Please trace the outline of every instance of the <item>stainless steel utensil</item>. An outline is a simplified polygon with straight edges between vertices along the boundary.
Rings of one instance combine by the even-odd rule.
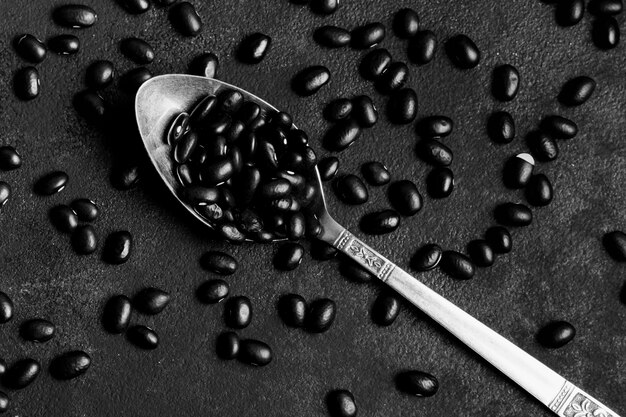
[[[323,233],[319,238],[337,248],[376,276],[432,318],[460,340],[558,415],[564,417],[619,417],[616,413],[524,351],[423,284],[353,235],[333,219],[327,211],[321,180],[317,171],[319,196],[313,208],[323,227]],[[137,94],[135,103],[136,117],[143,142],[150,158],[162,179],[178,201],[197,219],[207,226],[212,227],[194,209],[179,199],[178,194],[179,184],[174,175],[171,147],[163,140],[173,116],[191,108],[201,98],[226,88],[239,89],[247,100],[254,101],[266,110],[276,110],[272,105],[242,89],[217,80],[187,75],[164,75],[152,78],[143,84]]]

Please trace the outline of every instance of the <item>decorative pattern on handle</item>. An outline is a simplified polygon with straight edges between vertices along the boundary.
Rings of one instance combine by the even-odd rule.
[[[572,384],[566,381],[558,394],[549,406],[557,415],[565,417],[618,417],[596,400]]]
[[[390,261],[376,253],[373,249],[361,241],[349,232],[344,229],[335,241],[334,246],[338,249],[350,255],[366,269],[374,274],[380,279],[385,282],[395,267]]]

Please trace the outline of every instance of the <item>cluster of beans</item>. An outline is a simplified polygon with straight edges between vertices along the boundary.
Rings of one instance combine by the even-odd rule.
[[[588,5],[588,9],[595,17],[593,21],[591,35],[593,43],[600,49],[605,50],[613,49],[618,45],[620,38],[620,30],[618,22],[614,16],[621,14],[623,10],[623,4],[622,0],[591,0]],[[550,0],[541,0],[545,3],[555,4],[555,20],[557,24],[563,27],[570,27],[576,25],[583,19],[585,12],[585,0],[579,0],[560,1]]]

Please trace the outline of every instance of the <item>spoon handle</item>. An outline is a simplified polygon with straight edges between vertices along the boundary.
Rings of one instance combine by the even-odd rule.
[[[344,227],[331,236],[327,235],[323,238],[372,273],[428,315],[474,351],[515,382],[556,414],[563,417],[619,417],[617,414],[514,344],[423,284],[350,233]]]

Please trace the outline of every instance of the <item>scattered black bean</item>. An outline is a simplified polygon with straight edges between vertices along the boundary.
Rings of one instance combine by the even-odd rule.
[[[237,334],[228,330],[227,332],[223,332],[217,337],[216,342],[216,352],[218,357],[222,359],[229,360],[236,358],[239,352],[240,346],[240,340]]]
[[[89,222],[95,221],[99,214],[99,210],[96,204],[91,200],[84,198],[73,200],[70,206],[77,216],[79,220]]]
[[[449,197],[454,188],[454,174],[448,167],[434,167],[429,173],[426,178],[427,192],[433,198],[441,199]]]
[[[0,291],[0,324],[6,323],[12,319],[14,307],[13,302],[9,296],[5,292]]]
[[[41,63],[46,57],[47,53],[47,49],[44,43],[31,34],[23,34],[14,39],[14,44],[15,50],[20,57],[31,63]]]
[[[110,333],[115,334],[119,334],[126,330],[129,324],[132,311],[131,302],[129,298],[123,295],[117,295],[110,298],[106,303],[104,307],[101,321],[105,330]]]
[[[213,304],[218,303],[222,301],[228,296],[229,292],[229,286],[227,282],[223,280],[219,279],[214,279],[206,281],[197,288],[196,292],[196,296],[201,303],[206,304]]]
[[[53,323],[44,319],[31,319],[22,323],[20,327],[20,335],[24,340],[42,343],[49,341],[55,335],[55,327]]]
[[[419,248],[415,253],[411,259],[410,265],[414,269],[421,272],[431,270],[438,266],[441,260],[443,252],[440,246],[436,244],[426,244]]]
[[[329,70],[325,66],[315,65],[306,68],[297,73],[292,80],[291,86],[294,91],[297,94],[301,96],[309,96],[314,94],[326,84],[329,82],[331,75]]]
[[[263,342],[252,339],[245,339],[240,341],[237,359],[242,362],[250,365],[259,366],[267,366],[272,360],[273,355],[270,346]]]
[[[41,90],[39,73],[37,69],[33,67],[23,67],[16,72],[14,76],[14,90],[17,97],[22,100],[31,100],[35,98],[39,95]]]
[[[364,178],[369,184],[373,185],[378,186],[386,184],[391,180],[391,176],[387,168],[380,162],[372,161],[373,162],[364,163],[361,167],[361,172]]]
[[[465,35],[460,34],[454,36],[447,41],[445,45],[445,48],[449,58],[453,65],[460,69],[470,69],[475,67],[479,64],[481,57],[480,51],[474,42],[470,38]]]
[[[339,98],[332,101],[325,107],[323,112],[326,119],[330,121],[338,121],[344,119],[349,116],[352,110],[352,101],[346,98]]]
[[[578,127],[575,122],[563,117],[556,115],[551,115],[545,117],[541,122],[541,129],[550,136],[557,139],[570,139],[576,136],[578,132]]]
[[[338,122],[327,131],[324,137],[323,142],[324,147],[331,151],[339,152],[352,145],[359,137],[361,133],[361,129],[358,123],[352,119],[346,119]]]
[[[3,376],[3,381],[6,386],[13,389],[22,389],[32,384],[40,373],[41,367],[40,363],[33,359],[28,358],[19,360],[12,364]]]
[[[338,9],[339,5],[339,0],[310,0],[309,4],[312,11],[317,14],[322,15],[329,15],[333,13]]]
[[[50,50],[58,54],[63,55],[69,55],[74,54],[78,52],[80,48],[80,42],[79,38],[73,35],[66,34],[62,34],[48,39],[47,44]]]
[[[388,67],[376,80],[376,88],[381,94],[388,95],[404,86],[409,77],[409,73],[408,68],[404,62],[392,62]]]
[[[395,376],[395,381],[397,389],[408,394],[420,397],[429,397],[435,395],[439,388],[439,384],[437,379],[432,375],[428,373],[420,371],[405,371]]]
[[[369,198],[369,193],[365,185],[360,178],[352,174],[348,174],[337,179],[335,183],[335,190],[338,196],[344,203],[352,205],[358,205],[367,202]]]
[[[364,215],[359,224],[362,231],[367,234],[378,235],[384,234],[392,232],[398,228],[400,223],[400,218],[397,212],[393,210],[382,210]]]
[[[78,217],[72,208],[66,205],[58,205],[49,210],[49,217],[53,225],[61,232],[65,233],[69,233],[73,231],[78,225]]]
[[[117,0],[118,4],[124,8],[128,12],[132,14],[139,14],[144,13],[150,9],[151,3],[147,0]]]
[[[497,143],[503,144],[510,143],[515,138],[515,125],[514,120],[510,113],[503,111],[498,111],[491,114],[488,120],[487,128],[488,134],[491,140]]]
[[[606,16],[596,18],[593,23],[592,34],[592,39],[594,43],[599,49],[606,50],[613,49],[619,44],[620,38],[620,29],[617,21],[614,17]]]
[[[273,262],[275,267],[280,270],[285,271],[289,271],[294,269],[298,267],[302,260],[304,253],[304,248],[300,244],[294,243],[283,243],[278,249],[274,256]]]
[[[120,50],[122,54],[135,63],[139,65],[145,65],[150,63],[154,60],[155,54],[154,50],[149,43],[142,39],[134,37],[124,38],[120,43]]]
[[[331,417],[355,417],[357,414],[357,409],[354,397],[350,391],[344,390],[333,390],[326,395],[326,406]]]
[[[282,296],[281,296],[278,302],[278,312],[280,317],[287,326],[296,328],[304,326],[307,307],[306,301],[302,296],[295,294],[287,294]]]
[[[230,255],[223,252],[215,251],[209,251],[202,255],[200,261],[202,268],[211,272],[222,275],[231,275],[236,272],[238,265],[237,260]]]
[[[50,372],[53,377],[60,380],[68,380],[73,379],[82,375],[88,370],[91,364],[91,357],[84,351],[76,350],[78,351],[69,351],[55,357],[50,364]]]
[[[150,287],[146,287],[137,293],[133,298],[133,306],[142,313],[149,315],[155,315],[163,311],[169,303],[171,299],[170,294],[158,288]]]
[[[446,137],[452,132],[454,125],[453,120],[446,116],[437,115],[435,116],[430,116],[420,120],[416,125],[416,130],[419,135],[425,138]]]
[[[341,275],[354,282],[361,283],[369,282],[374,279],[374,275],[363,267],[357,263],[353,260],[348,258],[342,258],[342,259],[339,265],[339,271]]]
[[[9,184],[3,181],[0,181],[0,208],[2,208],[8,201],[11,195],[11,188]]]
[[[407,53],[409,60],[413,63],[420,65],[425,65],[433,60],[437,47],[437,39],[435,34],[429,30],[424,30],[418,32],[415,36],[410,39],[408,43]]]
[[[474,275],[475,271],[475,267],[472,261],[464,254],[454,251],[444,251],[439,266],[443,272],[456,279],[460,279],[464,280],[471,279]]]
[[[373,321],[380,326],[389,326],[395,321],[400,311],[400,301],[397,295],[390,293],[383,292],[377,297],[372,306],[371,315]]]
[[[393,23],[393,28],[395,35],[401,38],[408,39],[414,37],[418,33],[420,22],[419,17],[416,11],[412,9],[408,8],[403,8],[398,10],[394,16]]]
[[[317,167],[320,174],[320,178],[324,181],[328,181],[334,178],[337,173],[339,165],[339,160],[335,157],[327,157],[319,161]]]
[[[240,44],[237,51],[237,56],[240,61],[249,64],[257,64],[263,60],[269,50],[271,43],[271,38],[265,34],[259,33],[254,33],[244,38]]]
[[[327,331],[330,328],[334,321],[336,316],[336,305],[334,301],[327,298],[323,298],[314,301],[309,304],[306,314],[305,321],[305,327],[307,331],[314,333],[319,333]]]
[[[317,28],[313,35],[314,40],[320,45],[329,48],[338,48],[347,46],[351,41],[351,34],[346,29],[331,25],[327,25]]]
[[[250,323],[253,315],[251,302],[248,297],[242,296],[230,297],[226,302],[224,316],[226,325],[233,328],[240,329],[247,327]]]
[[[518,204],[509,202],[498,205],[494,211],[494,215],[497,221],[503,225],[516,227],[527,226],[531,224],[533,218],[532,211],[526,206],[522,204]]]
[[[71,243],[74,250],[77,254],[85,255],[93,253],[97,248],[97,239],[94,228],[89,225],[82,225],[75,228],[71,236]]]
[[[526,200],[533,206],[546,206],[552,201],[554,192],[552,185],[547,176],[543,174],[536,174],[531,177],[525,189]]]
[[[486,240],[478,239],[472,241],[468,244],[467,249],[468,254],[475,265],[481,267],[488,267],[494,264],[495,258],[494,251]]]
[[[132,344],[141,349],[148,350],[153,350],[157,348],[159,343],[159,339],[157,333],[152,329],[146,326],[142,325],[135,325],[130,327],[126,333],[126,337]]]
[[[130,70],[123,74],[120,80],[120,84],[125,91],[132,94],[136,93],[142,84],[151,78],[152,78],[152,74],[147,68],[143,67],[139,67]]]
[[[216,78],[217,76],[219,64],[219,59],[215,54],[210,52],[206,52],[199,55],[194,58],[190,64],[189,70],[192,74],[202,76],[209,78]]]
[[[42,177],[36,182],[34,186],[34,190],[37,194],[41,195],[46,196],[52,195],[61,191],[64,189],[69,179],[68,175],[61,171],[54,171],[47,174]]]
[[[495,253],[500,254],[504,254],[509,253],[512,249],[512,239],[510,234],[508,230],[501,226],[493,226],[487,230],[485,234],[485,238],[491,248]]]
[[[495,68],[493,72],[492,87],[492,93],[495,98],[500,101],[507,102],[513,100],[516,96],[519,90],[520,80],[520,76],[518,70],[513,66],[509,64],[505,64]]]
[[[363,95],[352,98],[352,107],[351,116],[358,122],[361,127],[369,128],[376,124],[378,120],[378,112],[372,100],[369,96]]]
[[[97,14],[93,9],[85,5],[69,4],[55,8],[53,12],[53,19],[55,23],[61,26],[71,28],[86,28],[91,26],[97,22]]]
[[[369,52],[363,57],[359,66],[359,71],[363,78],[370,80],[374,80],[381,76],[388,68],[392,61],[391,55],[386,48],[378,48]]]
[[[114,66],[112,62],[105,60],[98,60],[89,65],[86,70],[85,81],[86,85],[90,88],[97,90],[101,89],[109,85],[113,81],[115,74]]]
[[[385,37],[386,32],[385,27],[382,23],[377,22],[373,22],[354,28],[351,32],[351,46],[356,49],[366,49],[372,47],[381,42]]]
[[[400,180],[393,183],[389,186],[388,193],[389,200],[394,209],[401,214],[407,216],[411,216],[420,211],[423,205],[422,197],[414,183],[409,180]]]
[[[539,160],[545,162],[553,161],[558,157],[559,151],[557,143],[549,136],[542,132],[537,130],[538,131],[531,131],[526,137],[526,142],[533,155]]]
[[[503,169],[503,178],[505,186],[512,189],[517,189],[525,187],[528,183],[533,173],[534,164],[534,160],[530,154],[522,153],[509,158],[506,162]]]
[[[583,17],[585,5],[583,0],[560,0],[556,3],[555,12],[555,19],[558,25],[565,27],[573,26],[581,21]]]
[[[184,36],[195,36],[199,34],[202,28],[202,21],[195,8],[191,3],[185,1],[178,3],[171,8],[169,12],[169,19],[175,30]]]
[[[0,413],[3,413],[7,411],[10,403],[8,395],[2,391],[0,391]]]
[[[573,340],[576,334],[576,330],[573,325],[566,321],[554,321],[547,324],[539,330],[536,337],[538,342],[545,347],[550,348],[560,348]]]
[[[622,0],[591,0],[588,5],[588,8],[590,12],[596,15],[613,15],[620,14],[623,10],[623,4]]]
[[[7,171],[13,170],[21,167],[22,163],[22,159],[18,152],[11,146],[0,146],[0,170]]]
[[[140,179],[140,175],[139,166],[132,164],[121,164],[114,166],[113,171],[112,169],[110,180],[112,185],[115,189],[122,190],[128,190],[136,186]]]
[[[7,369],[7,364],[5,360],[1,358],[0,359],[0,377],[6,373]]]
[[[605,234],[603,238],[603,244],[608,254],[615,260],[619,262],[626,262],[626,235],[623,231],[616,230]],[[1,306],[1,296],[0,299],[0,308]],[[2,322],[1,316],[0,318],[0,322]],[[0,296],[2,295],[0,292]]]
[[[89,90],[86,90],[76,93],[73,100],[73,105],[77,112],[89,122],[99,124],[103,124],[106,119],[107,111],[106,103],[98,93]]]
[[[416,148],[416,152],[419,157],[426,162],[434,166],[443,167],[449,166],[451,164],[453,157],[452,151],[436,139],[426,139],[418,142]]]
[[[124,263],[129,259],[132,252],[133,244],[132,235],[127,231],[117,231],[112,233],[106,238],[103,250],[103,260],[108,263],[113,264],[120,264]]]
[[[566,106],[577,106],[586,102],[592,95],[596,87],[596,82],[592,78],[585,76],[579,76],[567,81],[562,87],[558,97],[559,101]]]
[[[392,93],[387,103],[387,115],[390,121],[395,124],[407,124],[412,122],[415,118],[417,114],[418,104],[417,96],[414,90],[410,88],[402,88]]]

